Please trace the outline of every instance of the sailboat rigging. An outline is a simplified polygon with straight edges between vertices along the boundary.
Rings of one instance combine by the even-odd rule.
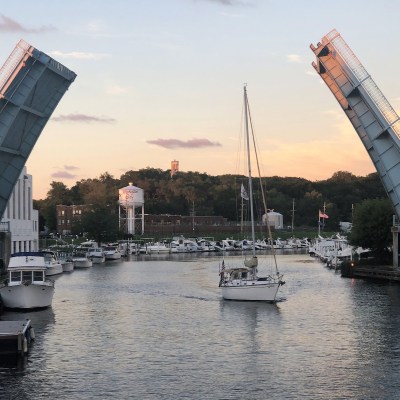
[[[262,301],[275,302],[277,293],[280,286],[284,284],[283,277],[278,270],[276,256],[272,249],[275,266],[275,273],[264,277],[258,277],[258,259],[256,255],[255,240],[255,232],[252,179],[251,160],[249,125],[253,128],[251,119],[246,87],[244,85],[244,121],[246,140],[247,153],[248,185],[248,195],[250,207],[251,230],[252,244],[252,253],[251,258],[244,259],[242,267],[225,268],[225,260],[223,260],[220,270],[220,280],[219,285],[221,289],[223,298],[227,300],[233,300]],[[267,218],[267,225],[269,238],[272,244],[272,233],[268,222],[267,209],[265,195],[262,184],[261,189],[263,204]],[[254,135],[252,135],[254,151],[259,178],[261,184],[261,176],[259,166],[258,157],[256,149]]]

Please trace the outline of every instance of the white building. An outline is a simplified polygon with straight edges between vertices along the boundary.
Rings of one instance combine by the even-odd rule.
[[[39,236],[38,211],[33,209],[32,188],[32,176],[26,173],[26,168],[25,166],[16,183],[4,213],[1,223],[2,231],[9,231],[11,234],[11,253],[22,251],[38,251],[39,245]]]
[[[283,227],[283,215],[279,213],[272,210],[273,211],[268,212],[268,222],[269,226],[274,228],[277,229],[282,229]],[[265,214],[264,214],[262,218],[263,225],[264,224],[266,224],[267,218]]]

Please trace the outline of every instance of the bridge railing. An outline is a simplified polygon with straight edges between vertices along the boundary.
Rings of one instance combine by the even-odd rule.
[[[3,89],[6,85],[7,81],[8,81],[25,55],[29,50],[31,46],[28,43],[21,39],[16,46],[8,58],[3,65],[0,70],[0,93],[2,94],[4,93]]]
[[[389,128],[390,126],[400,139],[400,120],[398,115],[364,67],[357,57],[341,36],[336,30],[333,30],[327,34],[326,37],[338,53],[364,89],[367,93],[374,104],[380,112],[387,123]]]

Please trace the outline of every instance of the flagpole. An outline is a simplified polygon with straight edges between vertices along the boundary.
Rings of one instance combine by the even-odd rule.
[[[292,210],[292,226],[291,226],[292,234],[293,236],[294,226],[294,220],[295,204],[295,200],[293,197]]]
[[[321,226],[320,221],[320,211],[319,209],[318,216],[318,234],[320,237],[320,224]]]

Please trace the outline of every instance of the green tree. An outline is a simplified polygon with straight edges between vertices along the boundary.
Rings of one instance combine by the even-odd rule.
[[[196,215],[209,215],[222,216],[231,221],[240,222],[241,212],[240,184],[243,180],[247,181],[244,176],[230,175],[211,176],[205,173],[180,171],[171,178],[170,171],[147,167],[136,171],[127,171],[117,180],[106,171],[97,178],[78,181],[69,190],[62,182],[52,182],[46,200],[35,202],[42,222],[52,230],[56,230],[56,204],[92,206],[96,208],[110,206],[117,214],[118,204],[118,189],[126,186],[130,183],[144,190],[145,210],[147,214],[168,214],[189,215],[194,208]],[[327,180],[312,182],[302,178],[273,176],[261,178],[266,191],[267,207],[283,214],[285,226],[291,223],[293,198],[295,202],[295,226],[308,226],[316,227],[318,222],[318,209],[325,209],[330,218],[325,221],[325,229],[337,230],[339,221],[352,221],[352,205],[358,204],[366,199],[387,198],[377,172],[363,177],[358,177],[347,171],[337,171]],[[259,212],[264,213],[259,187],[258,178],[253,178],[256,217],[260,218]],[[79,228],[80,233],[84,227]]]
[[[57,225],[56,206],[62,204],[66,205],[70,205],[71,201],[68,187],[63,183],[54,181],[50,183],[51,189],[48,191],[46,199],[40,201],[35,204],[41,208],[38,208],[41,217],[44,225],[51,231],[55,231],[57,229]]]
[[[392,240],[391,228],[394,211],[389,199],[369,199],[356,206],[354,211],[352,232],[349,237],[350,243],[353,245],[371,249],[372,253],[379,259],[385,259],[389,252],[388,248],[390,247]]]
[[[98,243],[114,241],[118,238],[119,234],[118,229],[118,216],[112,207],[102,204],[95,204],[83,214],[78,226],[74,227],[74,229],[81,229],[81,231],[86,232],[90,238],[94,238]]]

